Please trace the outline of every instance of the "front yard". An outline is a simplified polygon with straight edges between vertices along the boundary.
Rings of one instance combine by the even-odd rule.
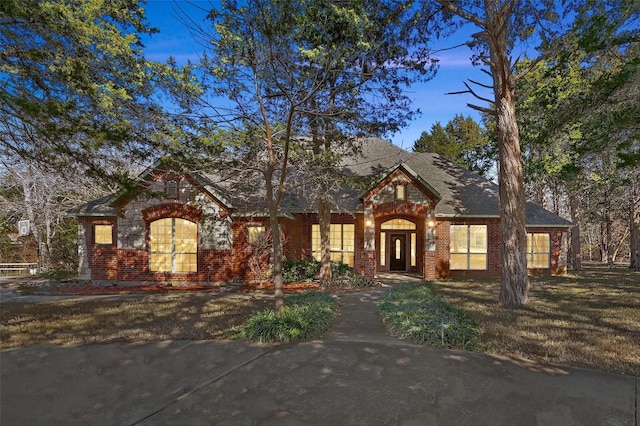
[[[583,273],[562,277],[531,277],[530,304],[518,309],[506,309],[498,306],[499,280],[447,280],[434,285],[437,294],[457,307],[467,311],[480,327],[481,334],[476,343],[478,350],[488,353],[522,357],[552,363],[590,368],[619,373],[640,375],[640,273],[625,269],[587,268]]]
[[[273,299],[243,295],[225,295],[221,297],[182,293],[173,295],[151,296],[112,301],[90,300],[83,301],[24,303],[3,303],[0,310],[0,348],[7,348],[43,344],[69,345],[123,341],[198,340],[225,337],[247,321],[254,313],[273,307]]]
[[[591,268],[580,274],[563,277],[531,277],[530,304],[517,310],[498,307],[499,279],[465,280],[447,280],[434,283],[434,293],[467,313],[479,325],[480,335],[470,347],[488,353],[527,358],[544,362],[598,369],[611,372],[640,375],[640,273],[622,269]],[[0,305],[0,348],[7,348],[43,344],[65,345],[125,341],[153,341],[173,339],[200,340],[231,337],[256,313],[273,308],[273,298],[243,293],[224,294],[176,292],[172,294],[149,295],[116,300],[91,300],[48,303],[5,302]]]

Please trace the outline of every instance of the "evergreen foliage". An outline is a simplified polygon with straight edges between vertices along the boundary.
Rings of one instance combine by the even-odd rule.
[[[484,176],[493,169],[497,160],[497,152],[494,142],[483,128],[470,117],[464,117],[461,113],[457,115],[443,127],[440,122],[435,123],[429,132],[423,132],[420,137],[414,144],[414,152],[431,152],[436,153],[455,164]]]
[[[469,350],[474,348],[474,340],[480,333],[478,326],[466,312],[453,306],[434,295],[431,283],[406,283],[394,287],[380,300],[379,306],[384,324],[391,334],[421,344],[425,343],[437,347],[443,347]]]
[[[337,313],[338,301],[334,296],[320,292],[309,291],[298,294],[291,295],[286,298],[286,305],[283,311],[267,310],[252,316],[241,333],[242,337],[260,342],[277,343],[287,343],[308,340],[320,336],[329,329]]]

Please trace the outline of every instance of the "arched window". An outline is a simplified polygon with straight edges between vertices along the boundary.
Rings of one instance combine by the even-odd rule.
[[[197,224],[181,218],[163,218],[150,223],[150,270],[153,272],[170,272],[174,273],[183,272],[197,272]]]
[[[415,223],[409,221],[404,219],[391,219],[381,224],[381,229],[386,230],[415,230],[416,228]]]

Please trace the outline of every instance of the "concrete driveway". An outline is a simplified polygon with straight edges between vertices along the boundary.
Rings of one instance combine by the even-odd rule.
[[[67,347],[33,347],[0,351],[0,424],[5,425],[166,425],[295,425],[306,424],[339,425],[638,425],[637,378],[582,369],[543,365],[525,360],[494,357],[476,353],[433,349],[415,345],[386,336],[382,331],[375,304],[382,290],[341,296],[342,311],[334,328],[323,339],[299,344],[275,347],[236,341],[172,341],[149,343],[121,343]]]

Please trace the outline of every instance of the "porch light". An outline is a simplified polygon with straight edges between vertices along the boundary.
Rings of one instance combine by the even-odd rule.
[[[429,219],[427,223],[427,226],[430,228],[434,228],[435,226],[435,221],[433,219]]]
[[[371,228],[373,226],[373,222],[371,220],[367,219],[365,222],[365,226],[368,228]]]

